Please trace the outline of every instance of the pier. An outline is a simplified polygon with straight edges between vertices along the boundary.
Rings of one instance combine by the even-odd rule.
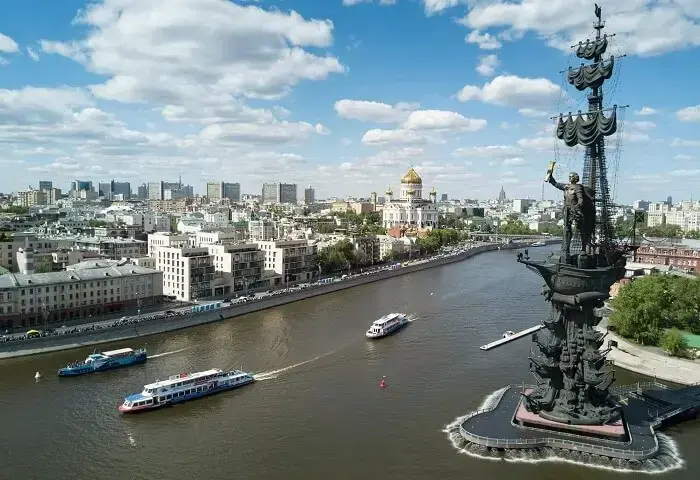
[[[535,332],[544,327],[540,324],[521,331],[509,336],[495,341],[481,346],[480,349],[485,351],[505,344]]]

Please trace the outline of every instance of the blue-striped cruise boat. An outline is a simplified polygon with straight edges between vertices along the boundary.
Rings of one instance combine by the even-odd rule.
[[[74,362],[58,370],[58,376],[76,376],[119,368],[143,363],[147,361],[147,353],[145,349],[134,350],[130,348],[123,348],[117,350],[91,353],[84,361]]]
[[[211,369],[205,371],[193,373],[183,373],[171,376],[166,380],[145,385],[141,393],[133,394],[126,397],[118,409],[121,413],[132,413],[145,411],[180,403],[199,398],[223,391],[238,388],[249,384],[255,381],[255,377],[251,374],[238,370],[224,372],[220,369]]]

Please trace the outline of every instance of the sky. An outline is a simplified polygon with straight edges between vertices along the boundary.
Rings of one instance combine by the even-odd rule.
[[[558,161],[555,177],[563,180],[569,171],[581,171],[584,150],[566,147],[553,136],[557,114],[587,110],[586,96],[567,83],[565,69],[580,65],[570,46],[593,36],[594,2],[581,0],[104,0],[96,2],[25,0],[2,3],[0,23],[0,190],[6,193],[51,180],[64,190],[72,179],[131,181],[132,187],[148,181],[182,179],[202,194],[207,181],[240,182],[243,193],[260,193],[262,183],[278,181],[316,187],[317,198],[351,195],[365,197],[398,185],[400,178],[412,164],[423,178],[425,190],[433,187],[452,198],[494,198],[503,185],[509,198],[555,198],[559,193],[542,184],[550,160]],[[630,105],[618,111],[623,129],[607,139],[610,185],[618,201],[700,198],[700,90],[696,85],[700,58],[700,2],[696,0],[599,0],[608,33],[615,33],[607,53],[616,56],[615,75],[604,86],[605,105]]]

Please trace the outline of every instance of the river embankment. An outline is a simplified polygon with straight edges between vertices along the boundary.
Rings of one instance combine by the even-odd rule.
[[[673,357],[653,351],[650,347],[636,345],[607,329],[607,317],[596,328],[603,333],[607,333],[606,342],[600,349],[607,349],[610,341],[615,342],[607,355],[607,359],[613,362],[614,366],[633,372],[645,375],[657,379],[685,385],[700,384],[700,362]]]
[[[381,271],[373,274],[355,277],[336,282],[319,285],[303,290],[267,297],[256,301],[224,306],[218,309],[169,317],[160,317],[137,323],[133,323],[86,331],[0,343],[0,359],[39,354],[149,336],[225,320],[251,313],[327,294],[354,287],[449,264],[465,260],[481,253],[502,249],[526,248],[528,244],[513,243],[508,245],[496,244],[486,244],[474,247],[459,254],[410,264],[399,268]],[[557,243],[561,240],[548,240],[548,244]]]

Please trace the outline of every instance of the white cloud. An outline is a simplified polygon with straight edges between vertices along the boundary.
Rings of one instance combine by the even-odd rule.
[[[307,20],[297,13],[263,9],[254,5],[241,5],[221,0],[174,0],[164,3],[158,0],[106,0],[85,8],[76,21],[88,27],[88,36],[80,42],[42,42],[43,51],[67,56],[82,62],[90,71],[109,78],[103,83],[91,86],[92,92],[100,98],[125,102],[142,102],[154,105],[176,105],[211,98],[224,99],[227,95],[256,98],[278,98],[289,93],[292,87],[305,80],[323,80],[331,74],[346,71],[338,59],[332,56],[321,56],[303,48],[324,49],[332,44],[333,23],[327,20]]]
[[[522,108],[517,111],[521,114],[521,115],[532,118],[538,118],[545,117],[549,114],[545,111],[544,111],[532,108]]]
[[[696,157],[692,156],[693,155],[682,154],[678,154],[674,156],[675,161],[676,160],[685,161],[695,160]]]
[[[17,43],[10,37],[0,33],[0,52],[9,53],[16,53],[19,51],[19,47]]]
[[[495,73],[497,67],[500,66],[500,62],[495,54],[491,54],[480,57],[476,70],[480,75],[485,76],[493,76]]]
[[[690,170],[686,169],[682,169],[680,170],[675,170],[670,172],[670,175],[676,177],[695,177],[700,176],[700,169],[692,169]]]
[[[377,129],[371,129],[364,133],[361,142],[367,145],[375,145],[379,146],[393,144],[422,144],[427,142],[430,139],[421,133],[413,131],[400,129],[391,130]]]
[[[376,3],[380,5],[394,5],[397,0],[343,0],[343,6],[353,6],[364,3]]]
[[[522,166],[527,164],[528,163],[524,158],[520,157],[515,157],[511,158],[507,158],[503,160],[503,165],[506,166]]]
[[[40,58],[38,53],[32,48],[30,47],[26,47],[27,53],[33,61],[39,61]]]
[[[689,140],[685,139],[675,138],[671,143],[672,148],[673,147],[682,147],[680,148],[689,147],[691,148],[700,147],[700,140]]]
[[[397,123],[406,120],[411,112],[416,109],[418,105],[406,103],[399,103],[394,106],[379,102],[342,99],[336,102],[334,106],[335,111],[340,117],[378,123]]]
[[[465,42],[468,43],[477,44],[481,50],[496,50],[501,48],[502,44],[496,37],[488,33],[481,34],[478,30],[473,30],[465,36]]]
[[[467,131],[471,132],[481,130],[486,127],[488,121],[481,119],[475,119],[467,118],[457,112],[438,110],[418,110],[411,113],[403,125],[403,129],[414,130],[450,130]]]
[[[654,129],[657,125],[653,122],[649,121],[633,121],[631,122],[630,122],[629,126],[634,129],[646,131]]]
[[[691,106],[683,108],[677,111],[676,115],[679,121],[686,122],[700,122],[700,104],[695,106]]]
[[[452,155],[458,157],[471,157],[494,158],[502,158],[513,157],[521,152],[521,149],[510,145],[490,145],[488,146],[462,147],[457,149],[452,152]]]
[[[457,97],[460,102],[466,102],[472,100],[480,100],[486,103],[525,109],[531,109],[551,107],[562,94],[561,87],[544,78],[523,78],[512,75],[500,75],[480,87],[469,85],[465,86],[457,93]]]
[[[700,45],[700,9],[697,1],[691,0],[600,0],[608,32],[616,32],[615,43],[625,53],[642,56],[654,55]],[[473,0],[469,12],[461,21],[466,27],[477,30],[498,29],[505,34],[516,36],[525,32],[535,32],[551,46],[569,53],[571,46],[589,37],[593,15],[593,6],[589,0],[523,0],[517,3],[507,0]]]
[[[455,112],[439,110],[417,110],[410,113],[406,121],[397,128],[392,130],[374,129],[367,131],[362,138],[363,143],[369,145],[404,144],[444,143],[444,135],[460,132],[472,132],[480,130],[486,127],[488,121],[481,119],[472,119]]]
[[[541,137],[527,138],[522,138],[517,142],[520,147],[528,149],[541,150],[553,150],[556,144],[556,138],[552,136],[539,136]]]
[[[656,114],[659,112],[655,109],[650,107],[644,106],[639,110],[634,112],[636,115],[641,116],[651,116]]]
[[[193,179],[240,178],[252,181],[268,179],[271,172],[283,173],[289,181],[308,183],[312,168],[295,148],[314,136],[331,134],[322,123],[295,120],[288,110],[278,105],[250,107],[246,98],[273,99],[286,95],[301,81],[319,81],[346,70],[337,58],[325,52],[333,43],[333,23],[327,20],[309,20],[296,13],[220,0],[105,0],[83,9],[76,20],[85,36],[72,42],[40,41],[41,52],[68,57],[106,80],[87,89],[27,87],[13,90],[0,89],[0,140],[8,155],[26,163],[13,180],[17,186],[32,180],[27,172],[42,171],[53,172],[56,181],[67,180],[77,172],[147,181],[189,172]],[[143,132],[126,125],[104,109],[111,107],[105,100],[138,104],[121,107],[119,111],[145,125]],[[3,35],[0,41],[4,52],[15,47]],[[37,52],[28,46],[27,53],[32,59]]]

